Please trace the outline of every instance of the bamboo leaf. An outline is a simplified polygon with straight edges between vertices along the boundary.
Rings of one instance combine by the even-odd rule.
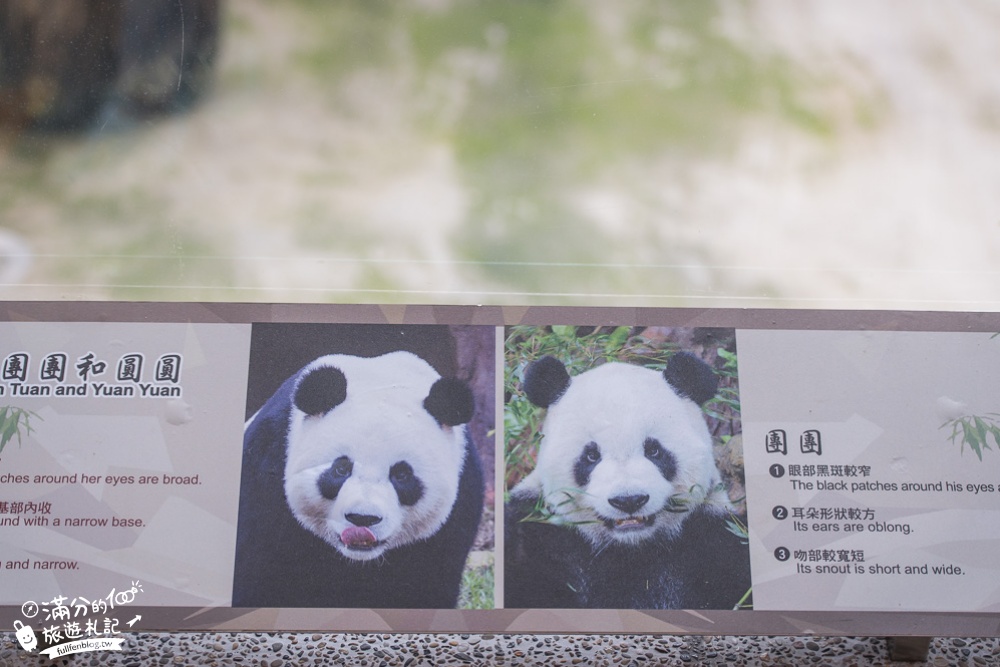
[[[964,421],[962,422],[963,438],[963,442],[967,443],[975,453],[981,462],[982,459],[982,449],[976,432],[973,426]]]
[[[979,416],[974,417],[974,422],[978,439],[984,449],[990,449],[986,437],[987,430],[984,422]]]
[[[628,338],[630,331],[630,327],[624,326],[618,326],[609,337],[605,347],[608,349],[618,349],[625,343]]]
[[[552,333],[561,338],[571,338],[575,337],[575,327],[571,326],[562,325],[552,326]]]
[[[0,452],[5,447],[17,432],[18,421],[15,419],[11,419],[3,429],[2,433],[0,433]]]

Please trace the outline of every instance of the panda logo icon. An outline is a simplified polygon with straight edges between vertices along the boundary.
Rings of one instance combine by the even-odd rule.
[[[695,609],[732,609],[750,591],[748,546],[731,528],[735,510],[714,458],[713,443],[701,406],[716,395],[719,379],[711,367],[693,354],[682,352],[672,355],[663,371],[611,361],[571,377],[563,362],[549,355],[533,362],[524,370],[523,391],[529,402],[545,410],[541,443],[534,469],[511,490],[505,517],[505,607],[512,608]]]
[[[483,479],[477,454],[465,430],[475,408],[472,392],[462,380],[441,377],[430,364],[411,352],[397,351],[375,357],[328,355],[316,359],[289,378],[246,424],[233,600],[236,607],[455,608],[465,561],[474,540],[483,506]]]

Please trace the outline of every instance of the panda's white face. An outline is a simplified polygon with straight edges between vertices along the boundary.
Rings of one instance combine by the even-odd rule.
[[[549,406],[543,427],[543,440],[535,469],[521,484],[541,494],[554,522],[576,526],[593,544],[638,543],[659,534],[671,535],[679,531],[689,509],[704,503],[724,511],[731,508],[713,458],[712,441],[699,405],[677,393],[659,372],[628,364],[609,363],[574,377],[555,403]]]
[[[464,426],[441,424],[423,404],[440,376],[424,361],[409,353],[398,352],[372,359],[333,355],[318,359],[302,370],[291,418],[285,473],[285,493],[290,508],[301,525],[353,560],[374,560],[387,551],[431,536],[445,523],[455,501],[465,456]],[[323,384],[337,385],[338,372],[346,382],[346,393],[329,408],[310,405],[310,398],[298,397],[306,391],[320,395],[329,393]],[[302,390],[308,381],[320,386]],[[326,375],[336,379],[328,384]]]

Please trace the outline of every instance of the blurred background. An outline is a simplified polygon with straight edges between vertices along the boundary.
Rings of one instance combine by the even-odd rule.
[[[0,0],[0,298],[771,307],[998,310],[1000,295],[1000,5],[992,0],[769,3],[752,0],[615,1],[327,0],[15,0]]]

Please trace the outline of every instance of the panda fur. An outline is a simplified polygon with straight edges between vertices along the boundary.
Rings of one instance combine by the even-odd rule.
[[[535,468],[511,492],[505,519],[505,606],[511,608],[732,609],[750,588],[749,555],[743,540],[728,529],[727,522],[735,513],[714,460],[712,441],[700,406],[716,394],[719,379],[708,365],[690,353],[674,354],[663,373],[630,364],[608,363],[571,378],[562,363],[551,356],[540,359],[526,369],[523,387],[529,401],[547,410],[542,428],[543,438]]]
[[[465,430],[474,408],[472,392],[461,380],[441,378],[428,363],[411,353],[399,351],[373,358],[331,354],[315,360],[288,379],[246,424],[233,597],[235,607],[455,608],[463,570],[483,509],[483,480],[478,456]]]

